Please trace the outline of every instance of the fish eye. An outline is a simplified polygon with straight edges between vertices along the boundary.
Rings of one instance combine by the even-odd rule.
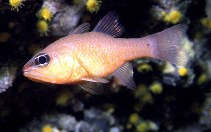
[[[44,53],[42,53],[38,54],[35,58],[35,65],[38,66],[45,66],[49,64],[50,60],[50,58],[48,54]]]

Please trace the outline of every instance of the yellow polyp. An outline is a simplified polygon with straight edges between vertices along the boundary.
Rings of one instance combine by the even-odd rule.
[[[145,72],[152,71],[152,69],[151,65],[147,64],[142,64],[138,66],[137,70],[140,72]]]
[[[181,21],[182,15],[182,13],[178,10],[173,10],[171,11],[167,14],[163,14],[163,20],[166,22],[170,23],[175,24]]]
[[[142,98],[144,94],[147,94],[148,93],[147,88],[147,86],[143,84],[140,84],[137,88],[137,89],[135,93],[135,97],[138,98]]]
[[[163,89],[162,84],[158,82],[155,82],[151,84],[150,87],[151,92],[155,94],[159,94],[162,93]]]
[[[72,94],[68,91],[63,91],[60,93],[59,94],[56,99],[56,105],[61,106],[67,106],[69,101],[72,96]]]
[[[12,8],[12,10],[20,11],[19,10],[19,8],[23,5],[22,1],[23,3],[23,0],[9,0],[9,4]]]
[[[128,123],[127,123],[126,127],[127,129],[131,129],[132,128],[132,124]]]
[[[166,62],[163,68],[162,72],[166,74],[173,74],[174,73],[176,69],[171,63],[167,62],[167,64]]]
[[[197,81],[197,84],[200,85],[205,83],[208,79],[207,75],[204,73],[200,75]]]
[[[168,14],[164,11],[161,11],[161,15],[164,17]]]
[[[112,104],[108,104],[104,105],[105,112],[106,111],[109,113],[113,113],[115,110],[115,106]]]
[[[92,13],[94,12],[98,12],[100,8],[102,1],[100,0],[87,0],[86,5],[87,10]]]
[[[134,124],[138,123],[139,119],[139,115],[136,113],[132,113],[134,114],[131,114],[129,118],[129,122],[132,124]]]
[[[43,9],[42,7],[38,13],[38,17],[46,21],[51,21],[52,17],[52,13],[51,12],[47,7],[43,7]]]
[[[211,29],[211,19],[207,18],[203,18],[201,19],[201,23],[204,27],[208,27],[206,28]]]
[[[37,28],[37,30],[40,35],[41,36],[45,35],[45,36],[49,35],[47,34],[48,30],[48,23],[46,21],[42,20],[41,20],[39,21],[38,21],[36,26]]]
[[[178,69],[178,74],[182,77],[184,77],[188,75],[188,69],[184,67],[182,67]]]
[[[47,125],[49,124],[45,125],[44,125],[42,129],[42,132],[52,132],[53,131],[53,127],[52,129],[51,125]]]
[[[147,123],[143,122],[144,123],[139,123],[141,124],[137,125],[136,130],[138,132],[147,132],[148,131],[148,127]]]
[[[143,102],[151,104],[155,101],[154,100],[151,94],[149,93],[145,94],[144,94],[142,99],[143,101]]]

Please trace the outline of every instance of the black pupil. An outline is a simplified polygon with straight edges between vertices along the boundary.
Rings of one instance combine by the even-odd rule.
[[[35,65],[40,66],[44,66],[48,64],[49,64],[50,60],[49,54],[48,56],[46,53],[41,53],[35,57]]]
[[[39,59],[39,63],[41,64],[45,64],[47,60],[45,56],[40,56]]]

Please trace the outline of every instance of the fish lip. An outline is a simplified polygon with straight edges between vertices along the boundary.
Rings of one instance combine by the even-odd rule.
[[[25,74],[25,72],[29,72],[35,68],[33,68],[34,66],[34,60],[33,62],[34,58],[32,58],[23,66],[22,70]]]
[[[38,72],[36,72],[32,69],[36,69],[32,67],[26,67],[26,70],[24,66],[23,71],[23,75],[29,79],[36,82],[45,83],[49,83],[47,82],[46,81],[41,79],[42,78],[46,78],[48,81],[49,79]]]
[[[30,70],[25,68],[24,66],[22,70],[24,73],[31,71]]]
[[[23,73],[26,73],[30,71],[30,70],[28,65],[24,65],[24,67],[22,69]]]
[[[22,69],[23,73],[27,73],[33,70],[35,68],[31,65],[27,64],[26,63]]]

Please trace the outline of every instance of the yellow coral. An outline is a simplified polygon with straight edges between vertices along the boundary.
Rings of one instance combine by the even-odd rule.
[[[9,4],[12,8],[14,10],[18,11],[21,6],[23,6],[23,3],[21,3],[25,0],[9,0]]]
[[[115,110],[115,106],[112,104],[106,104],[103,106],[106,112],[107,111],[109,113],[113,113]]]
[[[149,121],[142,121],[144,122],[140,122],[136,127],[136,132],[143,132],[154,131],[158,131],[158,127],[157,124],[153,123],[155,122]]]
[[[132,124],[128,123],[127,123],[126,127],[127,129],[131,129],[132,128]]]
[[[38,13],[38,17],[42,19],[47,21],[51,21],[52,17],[52,12],[48,9],[50,8],[44,7],[43,8],[42,7]]]
[[[140,84],[137,89],[135,93],[135,97],[138,98],[142,98],[144,94],[147,94],[148,93],[147,88],[147,86],[143,84]]]
[[[152,69],[151,65],[147,64],[142,64],[138,66],[137,70],[140,72],[145,72],[152,71]]]
[[[155,82],[151,84],[150,89],[154,94],[158,94],[162,93],[163,89],[162,84],[158,82]]]
[[[148,130],[148,124],[144,122],[142,123],[139,124],[139,126],[138,124],[136,128],[137,132],[147,132]]]
[[[154,100],[151,94],[149,93],[145,94],[144,94],[142,99],[144,103],[148,103],[151,104],[155,101]]]
[[[178,72],[181,77],[187,76],[188,74],[188,69],[184,67],[182,67],[178,69]]]
[[[171,63],[168,62],[166,63],[165,64],[162,71],[164,74],[170,74],[168,73],[173,74],[174,73],[176,69]]]
[[[211,19],[207,18],[203,18],[202,20],[201,18],[201,22],[203,26],[209,28],[207,29],[211,29]]]
[[[59,106],[64,106],[68,105],[68,102],[72,96],[72,95],[69,91],[65,90],[66,91],[62,91],[61,94],[60,92],[57,98],[56,99],[56,104]]]
[[[182,17],[182,13],[178,10],[173,10],[168,13],[163,13],[165,12],[162,13],[163,17],[163,19],[166,23],[167,22],[174,24],[178,23],[181,19]]]
[[[37,25],[37,30],[40,34],[41,36],[45,35],[45,36],[49,35],[47,33],[49,29],[48,28],[48,23],[46,21],[42,20],[40,20],[39,22],[38,20],[36,27]]]
[[[52,129],[51,125],[47,125],[49,124],[45,125],[44,125],[42,129],[42,132],[52,132],[53,131],[53,127]]]
[[[102,1],[100,0],[87,0],[86,5],[87,10],[92,13],[94,12],[98,12],[100,8]]]
[[[134,124],[138,123],[139,119],[139,115],[136,113],[134,113],[130,115],[129,120],[130,123]]]
[[[208,79],[208,76],[204,73],[202,73],[199,77],[197,81],[197,84],[202,85],[200,84],[204,84]]]

